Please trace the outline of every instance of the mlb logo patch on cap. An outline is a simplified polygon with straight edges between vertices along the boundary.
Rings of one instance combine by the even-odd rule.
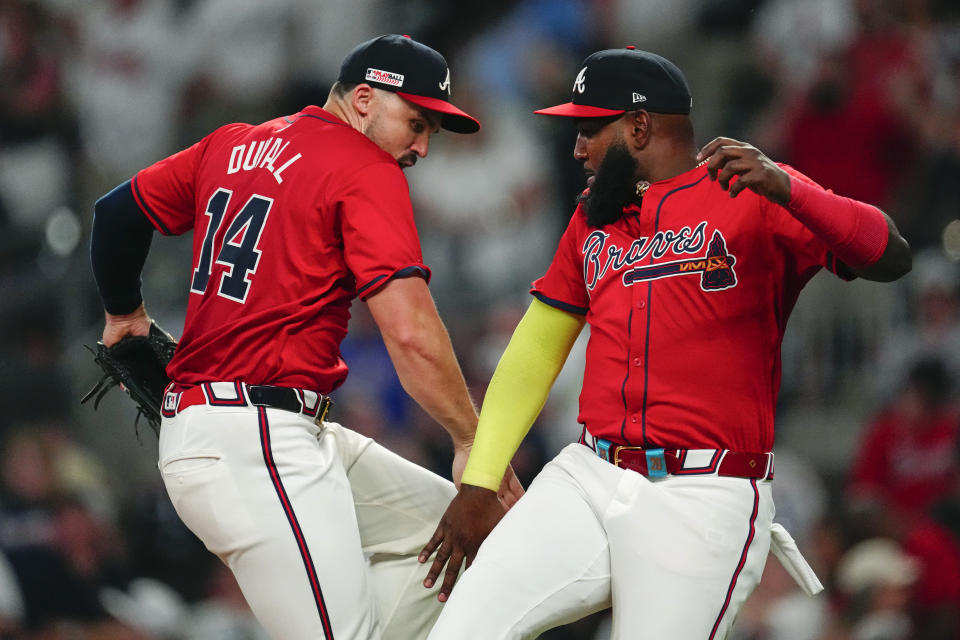
[[[401,87],[403,84],[404,76],[399,74],[377,69],[368,68],[365,77],[366,81],[376,82],[396,87]]]

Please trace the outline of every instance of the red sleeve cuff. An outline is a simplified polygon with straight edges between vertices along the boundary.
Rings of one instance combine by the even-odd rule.
[[[430,269],[424,264],[419,263],[408,266],[396,270],[388,274],[381,274],[373,278],[365,283],[357,289],[357,295],[362,301],[383,286],[392,279],[410,277],[422,277],[428,284],[432,275]]]

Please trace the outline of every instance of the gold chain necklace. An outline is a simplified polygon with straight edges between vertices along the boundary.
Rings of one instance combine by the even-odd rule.
[[[636,183],[635,192],[636,197],[641,198],[651,186],[649,182],[645,181],[640,181]],[[695,168],[701,167],[707,163],[707,159],[695,164]]]

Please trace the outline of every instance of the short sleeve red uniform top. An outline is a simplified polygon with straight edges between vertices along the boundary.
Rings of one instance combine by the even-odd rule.
[[[851,276],[845,266],[835,261],[825,245],[783,208],[745,189],[734,199],[707,175],[706,168],[698,167],[668,180],[652,183],[639,205],[628,206],[622,219],[600,229],[589,227],[580,206],[575,211],[546,274],[533,283],[532,294],[545,303],[572,313],[585,314],[590,327],[579,419],[593,435],[624,445],[672,448],[723,448],[740,451],[765,452],[772,450],[775,405],[780,382],[780,349],[787,319],[804,284],[823,266],[846,278]],[[794,179],[809,180],[788,166],[783,166]]]
[[[167,373],[179,384],[189,385],[218,380],[306,388],[326,393],[343,383],[348,371],[338,349],[346,333],[351,299],[369,295],[393,277],[415,275],[430,279],[422,258],[406,181],[397,162],[370,140],[322,108],[311,106],[299,113],[257,125],[233,124],[221,127],[196,144],[139,172],[132,180],[133,196],[158,231],[172,236],[194,230],[190,293],[183,335]]]

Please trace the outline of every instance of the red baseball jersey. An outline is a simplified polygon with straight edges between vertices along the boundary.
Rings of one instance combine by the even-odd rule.
[[[767,453],[773,447],[775,406],[780,382],[781,342],[788,317],[804,284],[823,266],[846,278],[853,277],[844,265],[835,261],[825,245],[782,207],[745,189],[735,199],[709,178],[705,167],[698,167],[672,178],[651,184],[640,204],[626,207],[623,219],[599,229],[589,227],[581,207],[575,211],[546,274],[533,283],[531,293],[543,302],[572,313],[585,314],[590,327],[579,418],[592,435],[621,444],[650,447],[715,448]],[[809,180],[788,166],[783,166],[795,179]]]
[[[417,275],[429,279],[429,270],[423,263],[407,182],[397,162],[368,138],[325,110],[311,106],[296,114],[257,125],[232,124],[221,127],[193,146],[140,171],[131,182],[136,201],[160,233],[174,235],[194,230],[190,293],[183,335],[167,372],[176,383],[188,385],[217,380],[304,388],[326,393],[340,385],[348,373],[338,348],[347,331],[350,301],[357,295],[366,297],[395,276]]]

